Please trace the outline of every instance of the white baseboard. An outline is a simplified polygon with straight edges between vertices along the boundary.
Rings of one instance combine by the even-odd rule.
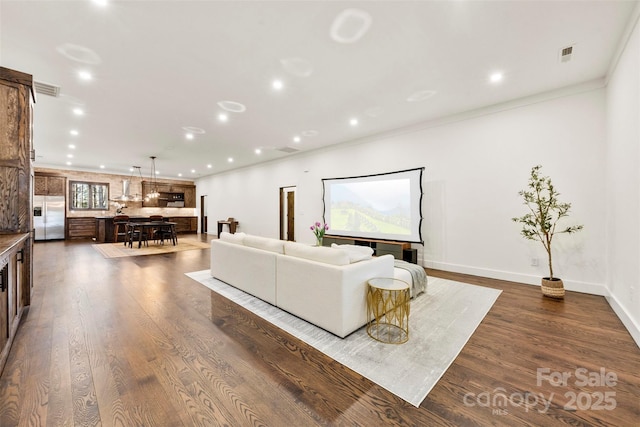
[[[531,285],[540,286],[541,280],[541,276],[529,275],[520,273],[482,268],[441,262],[425,260],[424,267],[453,272],[491,278],[516,282]],[[562,278],[566,290],[603,296],[609,296],[608,289],[603,284],[575,281]]]
[[[624,307],[620,304],[615,296],[611,295],[606,297],[609,304],[626,328],[638,346],[640,348],[640,327],[629,314]]]
[[[600,284],[568,280],[563,279],[564,286],[566,290],[597,295],[604,296],[612,309],[624,325],[638,346],[640,347],[640,327],[627,312],[623,306],[619,303],[615,297],[610,294],[609,290],[604,284]],[[488,269],[455,264],[425,260],[423,267],[430,268],[446,271],[515,282],[532,285],[540,286],[541,277],[537,276],[498,270]]]

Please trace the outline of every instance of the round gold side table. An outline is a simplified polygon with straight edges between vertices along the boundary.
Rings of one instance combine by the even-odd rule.
[[[409,284],[401,280],[393,278],[373,278],[368,281],[367,300],[367,313],[369,321],[367,328],[367,334],[374,339],[384,343],[401,344],[407,342],[409,338],[409,327],[410,299]]]

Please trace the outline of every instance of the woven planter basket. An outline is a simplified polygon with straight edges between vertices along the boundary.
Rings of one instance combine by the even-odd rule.
[[[551,298],[560,299],[564,299],[565,291],[563,283],[561,279],[554,278],[552,281],[548,278],[542,278],[541,287],[543,295]]]

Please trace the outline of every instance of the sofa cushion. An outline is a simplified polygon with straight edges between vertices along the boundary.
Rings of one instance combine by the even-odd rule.
[[[233,234],[225,231],[220,234],[220,240],[231,243],[240,244],[242,245],[245,237],[246,237],[246,234],[242,232],[235,233]]]
[[[343,250],[347,253],[349,257],[350,263],[371,259],[373,254],[373,249],[367,246],[349,245],[338,245],[334,243],[331,246],[331,248]]]
[[[332,265],[347,265],[350,263],[348,254],[344,251],[339,249],[334,249],[327,247],[322,247],[312,246],[305,244],[287,241],[284,246],[284,253],[287,255]]]
[[[284,253],[284,241],[276,239],[263,237],[261,236],[247,235],[244,239],[244,245],[247,246],[272,252],[282,254]]]

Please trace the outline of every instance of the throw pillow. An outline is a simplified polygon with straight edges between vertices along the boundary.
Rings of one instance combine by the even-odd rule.
[[[340,249],[346,252],[349,257],[350,263],[353,263],[365,260],[371,259],[373,254],[373,249],[367,246],[349,245],[338,245],[334,243],[330,246],[334,249]]]

